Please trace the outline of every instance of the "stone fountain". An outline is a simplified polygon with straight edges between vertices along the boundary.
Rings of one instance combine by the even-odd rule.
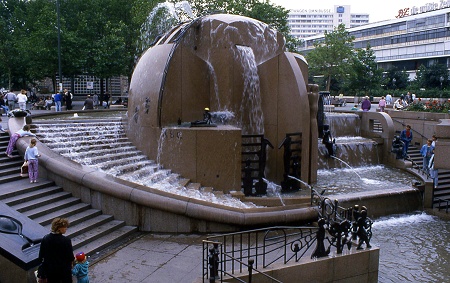
[[[317,107],[309,107],[317,104],[317,89],[312,92],[307,89],[307,64],[302,56],[285,51],[285,42],[282,35],[265,24],[253,19],[234,15],[217,14],[202,17],[174,28],[143,54],[135,68],[130,85],[127,135],[140,150],[164,166],[170,168],[184,177],[225,192],[241,190],[242,150],[242,135],[262,135],[272,143],[278,145],[290,134],[297,134],[296,152],[299,160],[299,178],[308,184],[316,180],[315,169],[317,162],[317,128],[316,123]],[[270,150],[267,154],[265,173],[268,180],[279,183],[283,178],[283,150]],[[202,117],[205,108],[209,108],[214,118],[214,113],[232,113],[224,119],[216,119],[217,127],[189,127],[191,121],[195,121]]]

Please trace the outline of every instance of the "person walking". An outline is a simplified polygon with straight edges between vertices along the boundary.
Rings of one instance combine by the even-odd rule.
[[[15,103],[17,99],[16,93],[15,95],[12,91],[10,91],[6,94],[6,98],[8,105],[10,111],[11,111],[15,109]]]
[[[31,136],[36,137],[36,135],[30,132],[30,127],[29,125],[25,125],[22,129],[18,131],[11,136],[5,153],[10,158],[14,157],[11,155],[13,150],[14,150],[17,140],[22,137],[27,136]]]
[[[365,97],[362,103],[361,104],[361,109],[365,112],[366,112],[370,111],[371,107],[371,103],[368,96],[365,96]]]
[[[21,90],[21,94],[20,92],[17,96],[17,100],[19,105],[19,109],[22,110],[26,110],[26,104],[28,100],[28,98],[25,90]]]
[[[64,89],[64,99],[66,103],[66,110],[72,110],[72,108],[73,94],[71,92],[66,89]]]
[[[393,100],[392,95],[391,94],[387,94],[386,97],[386,103],[387,105],[391,105]]]
[[[429,139],[427,140],[427,144],[423,145],[420,151],[421,154],[423,158],[423,171],[427,174],[429,174],[429,165],[431,157],[432,157],[434,148],[432,146],[432,141],[433,140]]]
[[[55,104],[55,108],[56,112],[60,112],[61,111],[62,99],[63,99],[62,94],[58,92],[58,93],[55,94],[54,98]]]
[[[75,257],[76,257],[75,265],[72,270],[72,275],[76,277],[77,279],[77,283],[89,283],[88,268],[89,270],[89,263],[86,256],[83,252],[78,252],[80,253],[77,253]]]
[[[90,95],[88,95],[84,103],[83,111],[84,110],[92,110],[94,109],[94,105],[93,100]]]
[[[37,147],[36,148],[37,140],[34,138],[32,138],[30,144],[26,149],[24,156],[25,161],[28,163],[28,171],[30,182],[31,183],[37,183],[38,173],[38,157],[40,157]]]
[[[386,101],[384,96],[382,96],[379,102],[379,104],[380,112],[384,112],[385,107],[386,105]]]
[[[6,116],[9,111],[9,107],[6,104],[5,99],[6,99],[5,95],[2,95],[0,98],[0,107],[3,108],[3,109],[5,113]]]
[[[68,218],[54,218],[51,225],[51,233],[46,235],[42,240],[39,252],[39,262],[42,262],[45,275],[48,283],[72,283],[72,267],[74,259],[73,250],[71,240],[62,234],[66,234],[69,223]]]
[[[406,159],[407,157],[408,149],[409,145],[413,138],[413,134],[411,130],[411,126],[410,125],[406,125],[406,128],[401,132],[400,137],[404,144],[403,149],[403,158]]]

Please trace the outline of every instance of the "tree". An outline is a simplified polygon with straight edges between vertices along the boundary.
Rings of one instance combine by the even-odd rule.
[[[417,87],[424,88],[445,88],[448,84],[448,71],[445,65],[441,64],[434,64],[427,68],[422,64],[417,71],[416,80],[415,78],[414,83]],[[442,82],[441,80],[442,77]]]
[[[341,24],[329,33],[325,31],[325,36],[323,41],[314,43],[315,48],[306,55],[307,60],[309,63],[309,68],[310,72],[317,76],[322,75],[326,80],[326,90],[329,92],[332,78],[342,81],[351,71],[351,66],[355,56],[352,50],[354,37],[350,35],[345,29],[345,24]]]
[[[380,84],[382,77],[382,71],[377,68],[377,65],[375,60],[376,58],[375,54],[370,45],[367,45],[365,49],[360,49],[356,50],[356,56],[354,56],[352,64],[352,69],[348,76],[348,88],[352,90],[362,92],[366,95],[372,90],[380,89]]]
[[[213,13],[226,13],[244,16],[256,19],[267,24],[284,35],[287,48],[291,51],[296,51],[301,41],[290,35],[290,29],[287,21],[289,10],[285,9],[284,7],[273,4],[268,0],[219,0],[215,1],[201,0],[194,0],[190,2],[197,16],[202,16]]]
[[[385,76],[387,83],[388,88],[395,90],[396,89],[404,89],[408,88],[409,84],[409,76],[406,72],[405,70],[400,71],[397,67],[391,67],[387,72]]]

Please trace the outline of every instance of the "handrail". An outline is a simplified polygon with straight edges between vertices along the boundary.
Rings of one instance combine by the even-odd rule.
[[[441,202],[445,202],[446,203],[445,210],[447,214],[448,212],[450,204],[449,206],[449,204],[450,200],[446,199],[443,199],[435,197],[434,199],[438,201],[438,211],[440,211],[441,207]]]
[[[244,269],[250,267],[242,261],[245,258],[254,260],[254,265],[253,270],[259,273],[264,273],[257,268],[265,268],[277,262],[285,264],[294,259],[297,263],[303,255],[304,256],[309,249],[316,242],[318,227],[305,227],[275,226],[277,227],[264,228],[207,237],[203,242],[203,278],[208,277],[210,278],[223,280],[222,275],[228,275],[232,276],[237,272],[242,273]],[[217,271],[213,272],[207,268],[213,265],[217,267]],[[265,274],[263,275],[277,282],[281,282]],[[216,264],[209,263],[215,256]],[[205,255],[209,252],[208,256]]]
[[[424,135],[417,131],[412,128],[410,129],[415,133],[416,133],[424,139],[426,139],[426,140],[430,138],[424,136]],[[396,119],[392,118],[393,121],[398,123],[402,125],[402,126],[406,126],[408,124],[405,124],[402,122]]]

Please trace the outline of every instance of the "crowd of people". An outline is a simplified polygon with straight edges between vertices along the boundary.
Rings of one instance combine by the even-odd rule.
[[[0,106],[5,114],[15,109],[26,110],[28,109],[33,110],[51,110],[53,105],[57,113],[64,109],[69,110],[73,110],[73,102],[74,96],[72,92],[66,88],[61,92],[56,93],[44,96],[37,96],[33,91],[22,90],[17,94],[12,91],[0,91]],[[88,95],[86,99],[85,106],[88,105],[85,109],[98,109],[100,108],[109,109],[111,104],[127,106],[127,101],[122,101],[121,97],[112,102],[110,94],[106,92],[103,94],[94,93],[93,95]],[[90,107],[92,101],[92,107]]]

